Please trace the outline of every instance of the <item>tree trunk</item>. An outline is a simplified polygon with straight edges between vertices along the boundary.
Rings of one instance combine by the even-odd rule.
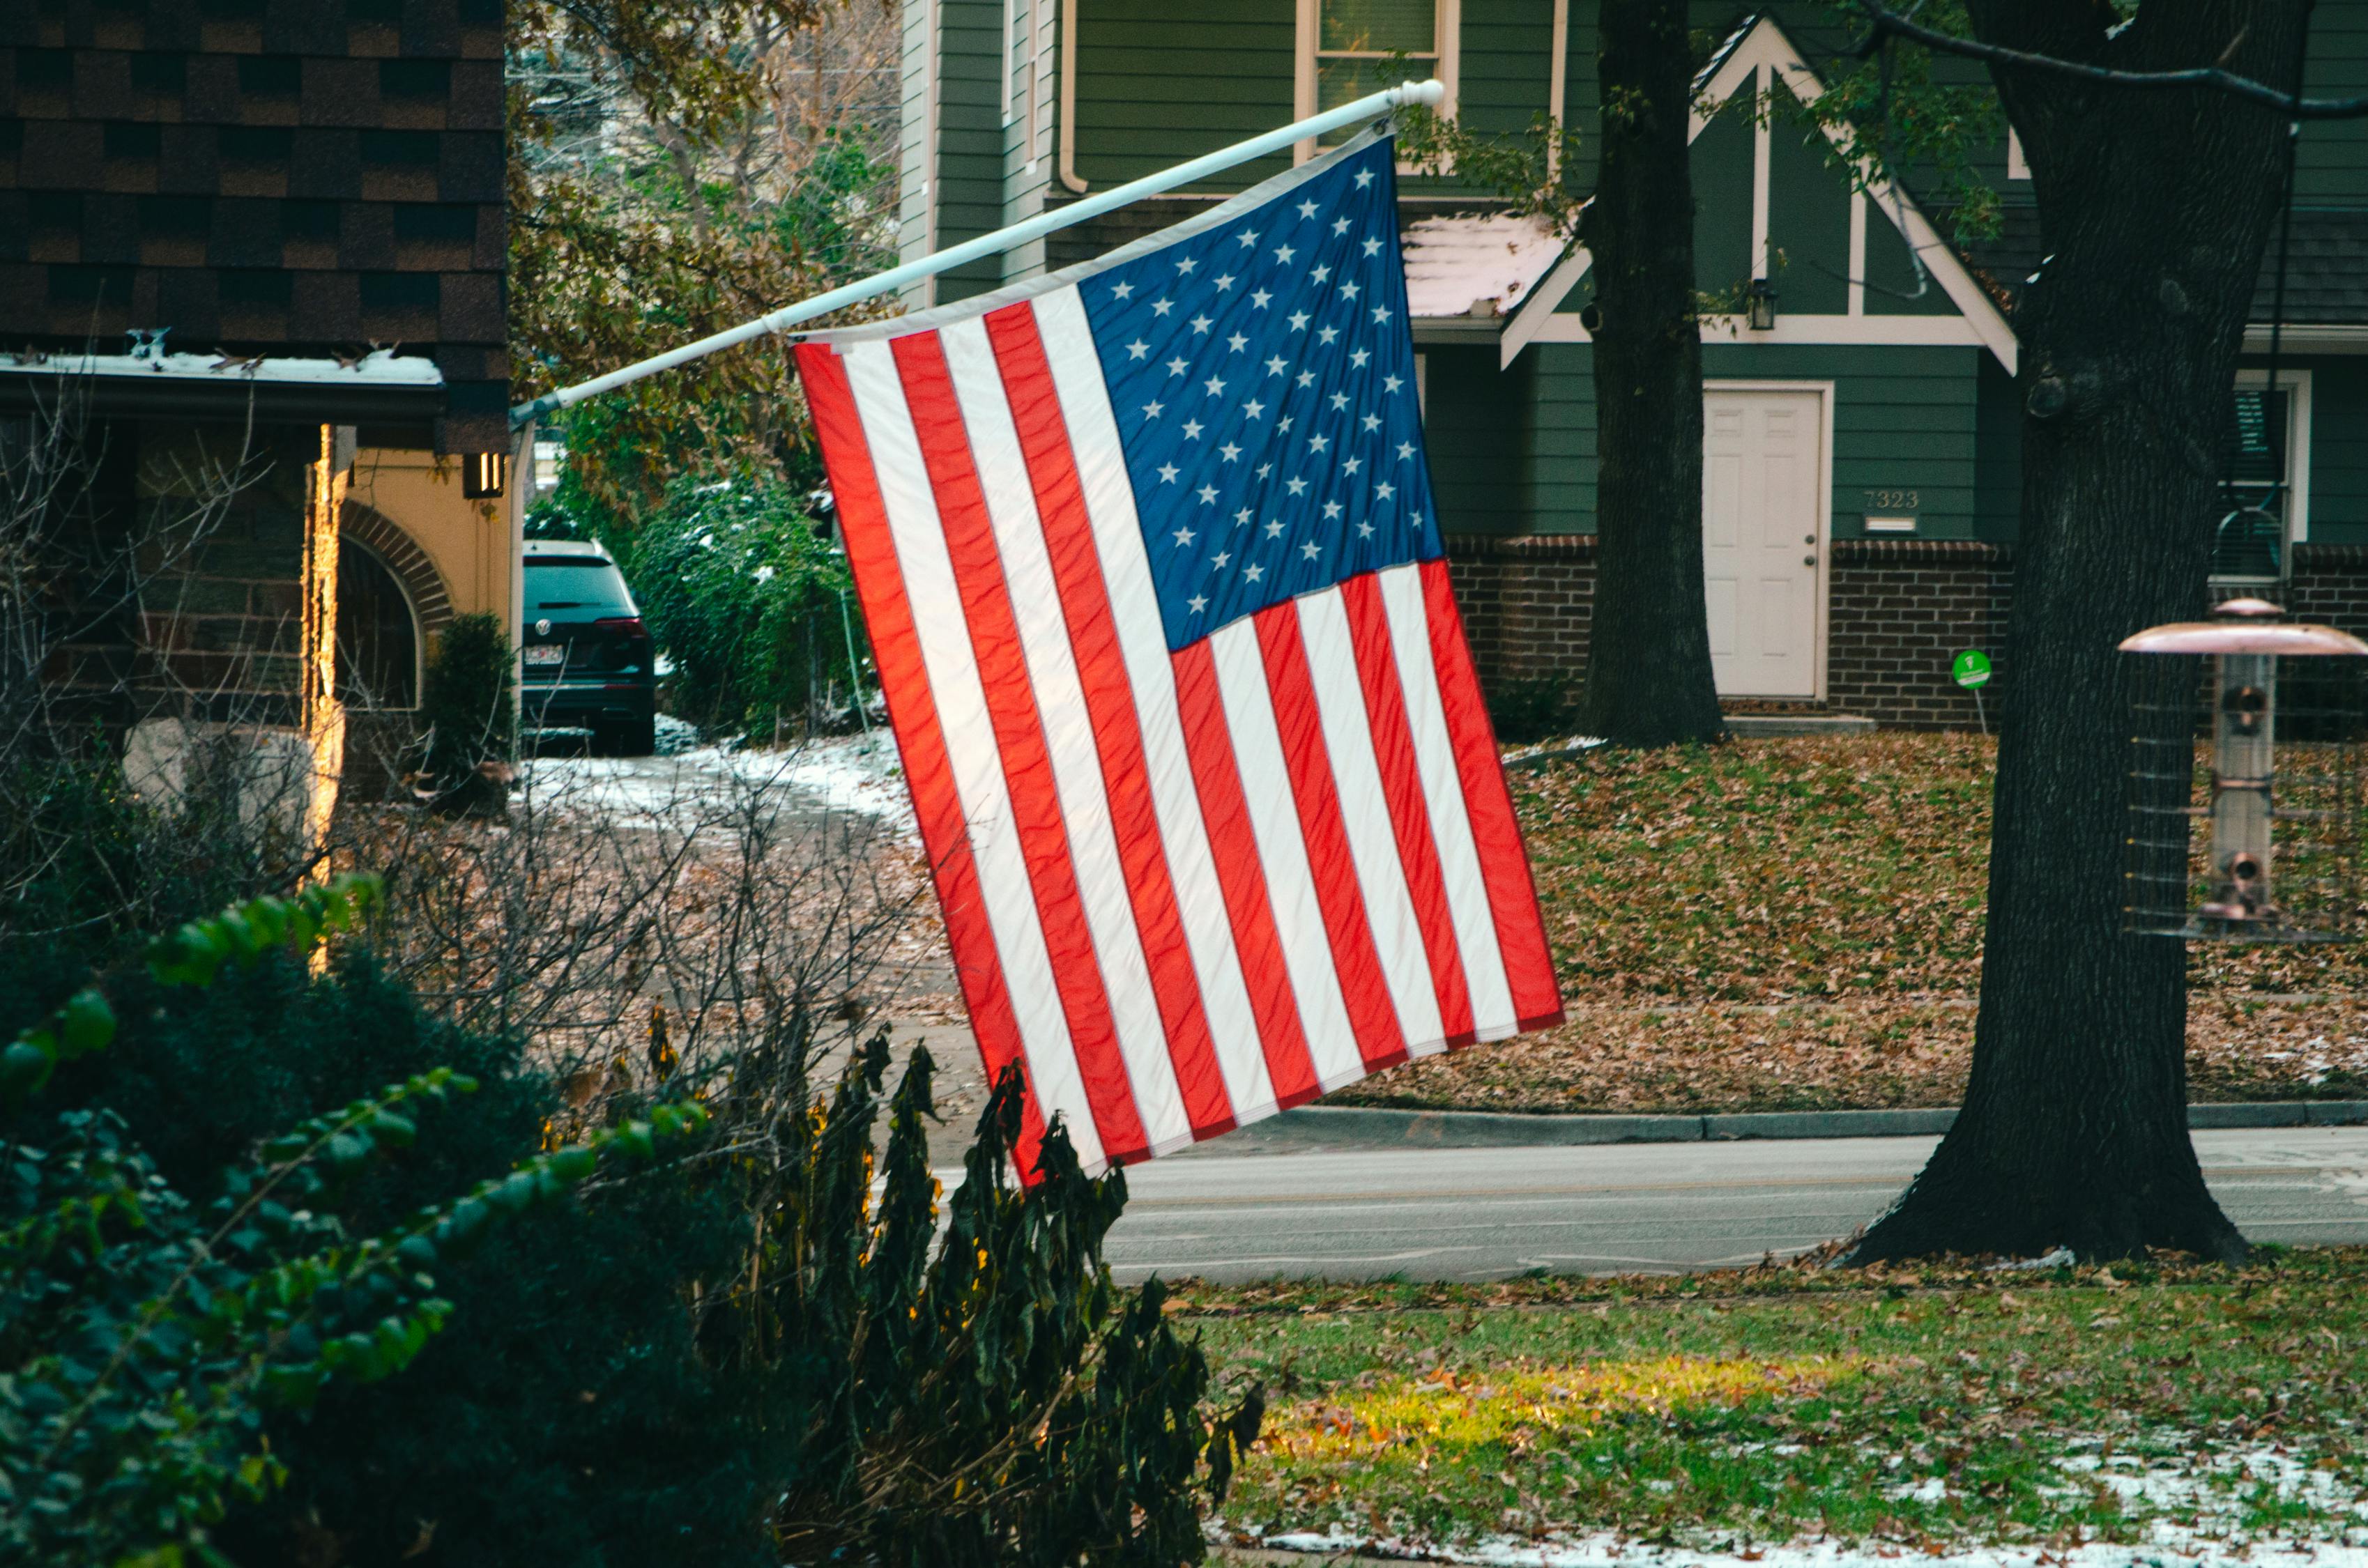
[[[1701,343],[1695,312],[1694,223],[1688,143],[1693,68],[1684,0],[1600,0],[1601,113],[1600,184],[1582,227],[1591,256],[1600,322],[1591,329],[1599,432],[1598,567],[1579,729],[1622,745],[1647,747],[1725,739],[1711,662],[1704,595],[1702,519],[1702,406]]]
[[[2089,1259],[2127,1256],[2152,1245],[2233,1260],[2247,1248],[2205,1187],[2186,1126],[2184,943],[2120,929],[2131,705],[2144,682],[2167,700],[2193,700],[2188,661],[2122,656],[2115,644],[2133,631],[2203,611],[2227,398],[2269,230],[2283,192],[2285,124],[2271,111],[2203,92],[2123,89],[2002,69],[1997,82],[2032,169],[2046,260],[2014,313],[2021,357],[2023,494],[2011,633],[2014,683],[2000,730],[1987,933],[1971,1084],[1963,1113],[1917,1181],[1857,1248],[1857,1262],[1957,1251],[2032,1255],[2062,1244]],[[1970,0],[1977,36],[2019,49],[2143,72],[2219,62],[2260,81],[2295,85],[2306,0],[2209,0],[2146,7],[2114,38],[2111,7],[2054,0]]]

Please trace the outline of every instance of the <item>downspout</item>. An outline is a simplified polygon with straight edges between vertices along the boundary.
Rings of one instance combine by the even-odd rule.
[[[1085,194],[1089,185],[1075,170],[1075,60],[1076,45],[1076,6],[1080,0],[1056,0],[1060,9],[1060,40],[1055,69],[1058,86],[1057,172],[1061,185],[1073,193]]]

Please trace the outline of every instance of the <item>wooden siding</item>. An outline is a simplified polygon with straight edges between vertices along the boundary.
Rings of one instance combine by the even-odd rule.
[[[1094,187],[1121,183],[1291,122],[1294,102],[1295,9],[1291,0],[1188,0],[1149,8],[1133,0],[1074,0],[1077,4],[1076,172]],[[1285,153],[1233,170],[1209,188],[1239,189],[1290,165]]]
[[[1003,29],[1003,0],[929,0],[937,14],[939,49],[936,76],[938,135],[937,248],[992,232],[1004,224],[1003,108],[1005,91],[1000,40]],[[936,300],[950,302],[996,287],[1003,280],[1000,258],[986,258],[939,276]]]
[[[1873,507],[1867,490],[1914,490],[1921,539],[1976,539],[1976,385],[1983,351],[1975,349],[1705,344],[1703,349],[1705,379],[1835,382],[1833,531],[1838,540],[1863,536],[1862,517]],[[1457,533],[1588,533],[1595,528],[1596,426],[1590,349],[1582,344],[1533,347],[1509,372],[1494,372],[1477,351],[1431,351],[1425,430],[1443,525]]]
[[[1695,239],[1696,287],[1714,293],[1739,290],[1752,278],[1753,162],[1754,130],[1750,108],[1740,94],[1711,119],[1691,144],[1691,168],[1696,207]]]
[[[2024,402],[2014,381],[1993,357],[1980,357],[1976,388],[1975,483],[1975,532],[1978,539],[1998,543],[2011,541],[2018,532],[2021,505],[2020,441]]]
[[[1770,126],[1770,274],[1782,311],[1792,313],[1846,314],[1849,303],[1849,239],[1851,199],[1848,177],[1827,155],[1824,132],[1802,123],[1790,94],[1781,94],[1791,112],[1779,111]],[[1886,222],[1870,211],[1869,228]]]
[[[1494,346],[1427,348],[1422,354],[1425,444],[1443,529],[1457,533],[1496,533],[1526,529],[1531,513],[1528,437],[1537,396],[1535,358],[1526,354],[1508,370],[1499,371]],[[1590,410],[1587,430],[1591,456],[1593,426]]]
[[[2296,199],[2299,202],[2357,208],[2368,195],[2368,120],[2314,120],[2305,125],[2296,155]],[[2306,92],[2318,97],[2352,97],[2368,91],[2368,0],[2320,0],[2313,11],[2305,78]]]
[[[2368,358],[2358,357],[2325,357],[2294,362],[2312,372],[2312,411],[2309,539],[2317,544],[2368,545]]]

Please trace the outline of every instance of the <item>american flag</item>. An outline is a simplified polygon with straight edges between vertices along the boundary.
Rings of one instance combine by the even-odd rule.
[[[971,1020],[991,1074],[1021,1061],[1030,1088],[1022,1163],[1058,1116],[1089,1171],[1171,1151],[1298,1104],[1404,1060],[1561,1021],[1561,1006],[1523,848],[1450,585],[1427,471],[1395,215],[1394,142],[1377,130],[1183,223],[1092,262],[967,301],[801,344],[797,353]]]

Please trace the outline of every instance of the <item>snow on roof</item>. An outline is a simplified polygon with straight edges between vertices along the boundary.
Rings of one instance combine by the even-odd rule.
[[[374,350],[350,361],[334,358],[240,358],[223,353],[137,352],[131,354],[34,353],[0,354],[0,372],[86,376],[108,379],[131,378],[276,385],[355,386],[437,389],[445,383],[434,360],[417,356],[399,357],[391,350]]]
[[[1565,252],[1565,244],[1537,219],[1497,213],[1470,213],[1423,219],[1405,226],[1402,240],[1410,314],[1415,318],[1500,317],[1510,313]]]

